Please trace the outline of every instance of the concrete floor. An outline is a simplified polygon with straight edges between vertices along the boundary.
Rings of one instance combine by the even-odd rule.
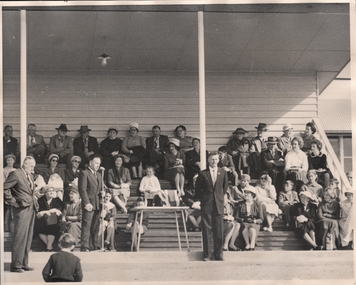
[[[353,251],[282,251],[275,252],[271,251],[239,252],[224,252],[225,262],[217,261],[201,262],[202,252],[173,252],[120,252],[114,253],[108,252],[74,253],[81,259],[84,276],[83,283],[94,284],[104,284],[112,282],[111,284],[139,284],[143,283],[154,284],[171,282],[173,284],[208,284],[210,280],[215,284],[256,284],[257,279],[259,284],[284,284],[288,283],[297,284],[354,284],[354,272]],[[51,253],[40,253],[36,252],[30,254],[30,266],[36,267],[34,271],[19,274],[9,272],[11,253],[5,253],[5,260],[4,284],[43,283],[41,272]]]

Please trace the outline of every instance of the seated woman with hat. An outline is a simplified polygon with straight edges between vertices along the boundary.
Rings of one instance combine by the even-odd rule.
[[[59,156],[56,154],[51,154],[48,159],[49,164],[47,168],[42,171],[41,174],[46,183],[47,184],[48,184],[50,177],[54,174],[58,174],[63,181],[64,179],[64,173],[62,169],[58,168],[58,166]],[[63,184],[62,187],[63,189]]]
[[[235,220],[241,224],[242,228],[242,234],[246,245],[244,250],[249,251],[254,250],[256,245],[256,240],[258,236],[260,229],[261,225],[263,222],[262,214],[260,211],[260,207],[255,199],[256,195],[256,191],[254,187],[248,185],[244,190],[244,201],[238,203],[235,212]]]
[[[330,188],[326,188],[324,194],[324,200],[318,205],[317,214],[317,229],[318,233],[317,235],[322,244],[325,249],[336,249],[336,242],[339,238],[339,226],[338,221],[340,217],[340,207],[339,203],[335,200],[336,196],[334,191]]]
[[[353,230],[354,232],[353,223],[353,192],[351,189],[347,189],[344,193],[347,199],[341,202],[340,205],[341,213],[341,217],[339,221],[340,235],[340,245],[344,248],[353,249]]]
[[[244,137],[244,135],[249,132],[247,131],[242,128],[237,128],[232,134],[236,135],[235,137],[231,138],[228,142],[226,146],[227,150],[227,153],[232,156],[233,160],[237,173],[241,179],[241,174],[248,174],[250,173],[249,164],[249,155],[250,143],[248,139]]]
[[[3,179],[4,183],[10,172],[16,170],[13,166],[16,160],[16,156],[13,154],[6,154],[4,158],[6,165],[3,169],[3,174],[4,180]],[[6,201],[4,204],[4,228],[5,232],[8,232],[10,230],[11,212],[11,207]]]
[[[143,137],[138,135],[139,130],[139,126],[137,122],[131,122],[128,128],[130,134],[123,139],[122,146],[122,152],[130,157],[130,160],[128,164],[132,172],[132,179],[142,178],[143,174],[143,163],[145,155],[146,150],[146,143]]]
[[[179,196],[184,196],[185,168],[184,169],[185,161],[185,156],[184,152],[180,150],[180,143],[178,139],[174,138],[169,140],[168,146],[169,150],[164,155],[164,179],[169,180],[173,188],[177,189]]]
[[[313,195],[309,192],[301,192],[299,195],[301,202],[294,205],[294,218],[296,222],[296,232],[301,236],[311,245],[313,249],[321,251],[322,247],[316,244],[315,228],[317,211],[317,206],[311,201],[314,199]]]
[[[108,136],[101,142],[100,147],[100,153],[102,157],[102,161],[101,165],[107,170],[108,170],[114,166],[114,157],[118,155],[119,155],[122,150],[122,141],[121,139],[117,137],[118,131],[119,130],[115,127],[109,127],[107,134]]]
[[[71,186],[78,186],[78,183],[79,175],[81,171],[79,168],[79,166],[81,162],[81,158],[78,156],[73,156],[71,159],[71,165],[64,170],[64,194],[63,201],[69,201],[69,191]]]

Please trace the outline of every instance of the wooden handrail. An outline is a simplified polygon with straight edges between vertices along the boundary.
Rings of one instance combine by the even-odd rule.
[[[312,120],[316,127],[324,146],[327,153],[328,160],[329,164],[332,163],[332,169],[329,169],[332,171],[333,175],[340,179],[341,185],[341,192],[344,194],[344,189],[351,189],[351,186],[347,178],[343,168],[337,156],[336,155],[334,150],[328,138],[322,125],[322,124],[318,118],[313,118],[313,120]],[[342,195],[341,199],[342,199],[346,198]],[[329,167],[331,166],[330,164]]]

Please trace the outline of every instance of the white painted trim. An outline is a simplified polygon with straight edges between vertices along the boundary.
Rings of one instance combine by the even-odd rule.
[[[0,125],[3,129],[4,124],[3,117],[4,112],[3,105],[3,14],[2,7],[0,7],[0,107],[1,112],[0,119]],[[0,278],[0,284],[4,284],[4,256],[4,224],[2,220],[0,223],[0,273],[1,271]],[[0,185],[4,185],[3,177],[2,172],[3,174],[3,154],[0,160],[0,168],[1,172],[0,179]],[[0,197],[0,213],[4,213],[4,204],[3,200],[5,195],[1,194]],[[0,151],[3,151],[3,138],[0,141]],[[3,217],[3,214],[0,215]]]
[[[26,155],[27,151],[26,146],[26,138],[27,132],[26,134],[27,124],[27,35],[26,14],[26,10],[21,10],[20,15],[20,26],[21,24],[20,34],[21,40],[20,45],[20,66],[21,64],[20,71],[20,92],[21,96],[20,103],[20,117],[21,124],[20,134],[21,132],[20,141],[20,149],[21,155],[20,164],[24,159]]]
[[[343,136],[339,136],[339,154],[341,166],[344,171],[344,158],[345,160],[344,151],[344,140]]]

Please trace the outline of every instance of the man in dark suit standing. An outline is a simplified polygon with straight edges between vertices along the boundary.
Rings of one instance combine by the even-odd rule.
[[[163,170],[163,154],[168,148],[168,144],[169,140],[167,135],[161,135],[161,131],[160,126],[156,125],[151,128],[153,129],[152,130],[153,136],[150,137],[146,139],[146,148],[148,159],[149,164],[150,164],[155,167],[156,173],[156,175],[160,176],[160,175]]]
[[[4,199],[9,205],[13,207],[14,225],[14,231],[12,249],[12,260],[10,270],[11,272],[22,273],[25,271],[33,270],[34,268],[28,266],[29,258],[29,253],[31,248],[35,218],[36,213],[38,209],[37,197],[35,195],[34,179],[32,174],[36,163],[34,158],[28,155],[24,160],[22,167],[11,172],[10,173],[4,184]]]
[[[277,148],[278,139],[275,137],[268,137],[267,144],[268,149],[262,152],[261,155],[262,170],[267,171],[272,180],[272,184],[276,187],[277,195],[281,190],[282,192],[286,179],[285,162],[283,158],[283,152]]]
[[[85,166],[88,162],[89,157],[95,154],[99,154],[100,149],[96,138],[88,135],[91,130],[86,125],[82,125],[78,131],[79,133],[80,131],[80,137],[74,139],[73,143],[74,151],[74,155],[81,157],[81,162],[78,168],[85,169]]]
[[[201,202],[201,208],[203,244],[204,261],[213,260],[224,260],[223,255],[223,230],[224,222],[223,224],[224,206],[224,196],[228,187],[228,179],[226,171],[218,167],[219,157],[218,153],[211,153],[208,157],[209,168],[201,171],[196,183],[196,195]],[[212,253],[212,247],[213,249],[213,256]]]
[[[82,220],[81,243],[81,251],[88,251],[91,249],[99,249],[100,245],[98,240],[99,226],[100,220],[99,216],[100,206],[100,200],[103,193],[101,193],[102,187],[102,178],[101,174],[97,172],[99,169],[101,163],[101,159],[99,155],[93,155],[90,159],[88,168],[80,173],[79,177],[78,188],[82,201]]]

